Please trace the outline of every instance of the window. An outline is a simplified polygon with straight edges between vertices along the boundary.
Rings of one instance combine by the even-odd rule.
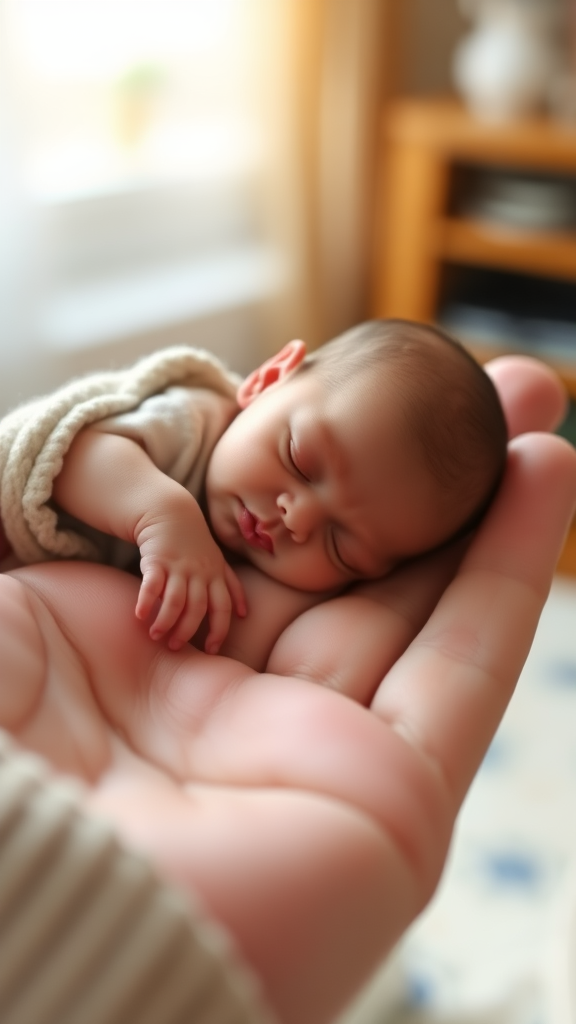
[[[266,212],[267,180],[275,157],[270,104],[278,77],[269,55],[279,50],[286,5],[262,0],[4,0],[5,53],[13,114],[18,125],[18,187],[32,227],[38,303],[33,331],[40,345],[59,351],[91,346],[222,310],[263,301],[285,286],[289,273],[286,259],[272,241]]]

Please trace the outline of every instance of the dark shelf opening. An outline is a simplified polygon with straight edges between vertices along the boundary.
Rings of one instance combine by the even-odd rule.
[[[569,282],[498,270],[447,265],[443,269],[437,320],[444,327],[463,340],[519,350],[558,362],[576,363],[576,282]]]

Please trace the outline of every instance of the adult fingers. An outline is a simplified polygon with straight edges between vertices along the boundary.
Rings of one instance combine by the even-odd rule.
[[[509,438],[531,430],[551,431],[557,428],[566,415],[567,403],[566,390],[557,374],[542,362],[527,356],[502,356],[487,363],[484,368],[494,382],[502,403],[508,427]]]
[[[418,750],[450,794],[455,811],[470,784],[510,698],[528,652],[549,588],[555,566],[576,501],[576,452],[563,440],[545,435],[527,435],[512,443],[507,471],[500,490],[459,569],[424,628],[382,682],[373,701],[373,710],[388,722]]]

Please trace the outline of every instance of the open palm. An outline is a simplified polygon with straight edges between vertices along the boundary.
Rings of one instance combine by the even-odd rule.
[[[42,679],[39,688],[62,686],[60,701],[35,698],[18,739],[47,755],[57,767],[89,778],[86,808],[111,819],[126,842],[148,853],[163,876],[200,894],[209,912],[226,925],[263,982],[265,993],[283,1022],[328,1022],[429,900],[442,870],[458,809],[506,707],[531,643],[576,495],[576,456],[568,445],[550,436],[532,435],[513,442],[504,485],[449,585],[455,554],[448,552],[411,565],[381,584],[382,630],[374,649],[370,678],[327,678],[324,685],[291,676],[280,646],[271,656],[268,673],[258,673],[231,659],[215,658],[189,648],[176,653],[157,646],[131,614],[137,582],[110,569],[77,565],[25,569],[21,575],[48,606],[58,607],[58,621],[83,662],[97,666],[82,680],[74,712],[54,712],[69,704],[65,681]],[[513,431],[552,426],[562,401],[551,378],[517,362],[514,380],[506,363],[493,369]],[[339,628],[329,640],[345,665],[362,639]],[[345,597],[333,601],[334,623],[346,610]],[[305,636],[314,608],[293,626]]]

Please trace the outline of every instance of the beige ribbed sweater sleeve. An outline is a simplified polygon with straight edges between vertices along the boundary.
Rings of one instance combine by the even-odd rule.
[[[144,859],[124,849],[106,825],[82,814],[77,805],[78,788],[72,780],[51,778],[43,761],[15,747],[0,729],[0,1020],[5,1024],[272,1024],[274,1018],[264,1005],[255,978],[237,958],[223,929],[204,918],[185,894],[160,882]]]

